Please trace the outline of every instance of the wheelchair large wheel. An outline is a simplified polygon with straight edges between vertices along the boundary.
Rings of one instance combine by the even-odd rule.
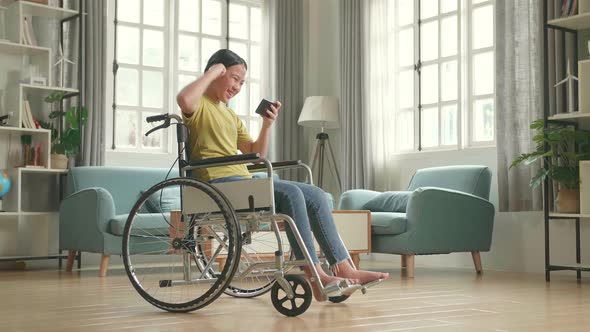
[[[265,223],[255,224],[260,228],[254,231],[248,228],[248,221],[239,217],[241,225],[241,240],[242,245],[239,263],[233,279],[224,292],[231,296],[241,298],[251,298],[259,296],[270,291],[275,282],[274,273],[276,270],[274,252],[278,249],[276,235],[270,229],[269,223]],[[212,258],[197,245],[197,256],[203,260],[201,265],[205,265]],[[285,254],[285,259],[289,261],[290,249],[288,241],[284,236],[282,250]]]
[[[201,308],[209,304],[221,295],[230,282],[237,268],[241,250],[241,242],[239,224],[235,213],[225,196],[214,187],[199,180],[187,178],[175,178],[158,183],[144,192],[134,206],[126,222],[123,234],[123,259],[128,277],[136,290],[146,301],[161,309],[174,312],[187,312]],[[222,267],[210,265],[205,268],[198,265],[199,259],[196,252],[197,247],[204,248],[206,244],[208,254],[212,257],[223,255],[225,262]],[[196,208],[205,206],[216,211],[215,218],[193,218]],[[207,236],[198,235],[195,229],[207,229]]]

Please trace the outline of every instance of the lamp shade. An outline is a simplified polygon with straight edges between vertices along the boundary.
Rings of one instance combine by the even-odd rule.
[[[305,127],[320,128],[339,128],[340,121],[339,114],[338,99],[333,96],[311,96],[306,98],[303,108],[298,120],[298,124]]]

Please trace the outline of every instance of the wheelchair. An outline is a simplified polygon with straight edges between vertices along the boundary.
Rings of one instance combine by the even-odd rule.
[[[190,152],[187,147],[188,131],[180,116],[173,114],[162,114],[146,118],[147,122],[164,121],[146,133],[146,137],[156,131],[176,124],[178,149],[178,176],[158,183],[142,193],[129,214],[123,234],[123,259],[126,272],[134,288],[146,301],[163,310],[174,312],[188,312],[207,306],[224,293],[236,297],[255,297],[270,291],[273,305],[282,315],[297,316],[308,310],[313,298],[311,287],[299,271],[301,267],[309,267],[313,278],[323,294],[333,302],[340,302],[347,299],[356,290],[366,291],[367,285],[350,285],[344,280],[335,284],[323,285],[292,218],[275,212],[273,185],[273,170],[301,168],[307,172],[308,183],[312,182],[311,169],[299,161],[272,163],[256,154],[248,154],[189,161]],[[196,169],[248,163],[250,171],[266,171],[266,177],[234,182],[212,184],[190,177],[190,173]],[[284,229],[287,224],[304,255],[304,260],[292,260]]]

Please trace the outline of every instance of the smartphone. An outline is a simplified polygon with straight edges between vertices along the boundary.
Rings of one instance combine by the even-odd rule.
[[[267,109],[272,112],[271,105],[275,106],[276,105],[272,102],[268,100],[263,98],[258,106],[255,111],[258,114],[265,117],[268,117],[268,114],[266,112]]]

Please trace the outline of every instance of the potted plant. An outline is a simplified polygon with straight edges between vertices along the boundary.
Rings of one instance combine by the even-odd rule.
[[[69,159],[77,156],[80,150],[81,139],[80,116],[82,120],[82,126],[86,122],[88,110],[84,107],[80,108],[76,106],[71,106],[65,111],[61,110],[61,102],[64,100],[65,92],[54,92],[46,97],[45,101],[52,104],[52,110],[49,115],[50,122],[39,121],[41,127],[51,130],[51,135],[52,145],[51,149],[52,153],[51,158],[51,162],[52,168],[58,168],[63,169],[67,168]]]
[[[543,119],[532,121],[530,128],[537,131],[533,139],[536,144],[536,149],[532,152],[522,154],[512,162],[510,168],[522,163],[529,165],[534,163],[543,158],[548,158],[548,163],[531,179],[530,186],[537,187],[548,177],[558,184],[558,192],[556,200],[557,212],[568,213],[579,213],[579,186],[580,182],[579,167],[579,160],[590,160],[590,131],[579,129],[574,127],[552,122],[545,128]],[[545,151],[545,143],[548,143],[549,150]]]

